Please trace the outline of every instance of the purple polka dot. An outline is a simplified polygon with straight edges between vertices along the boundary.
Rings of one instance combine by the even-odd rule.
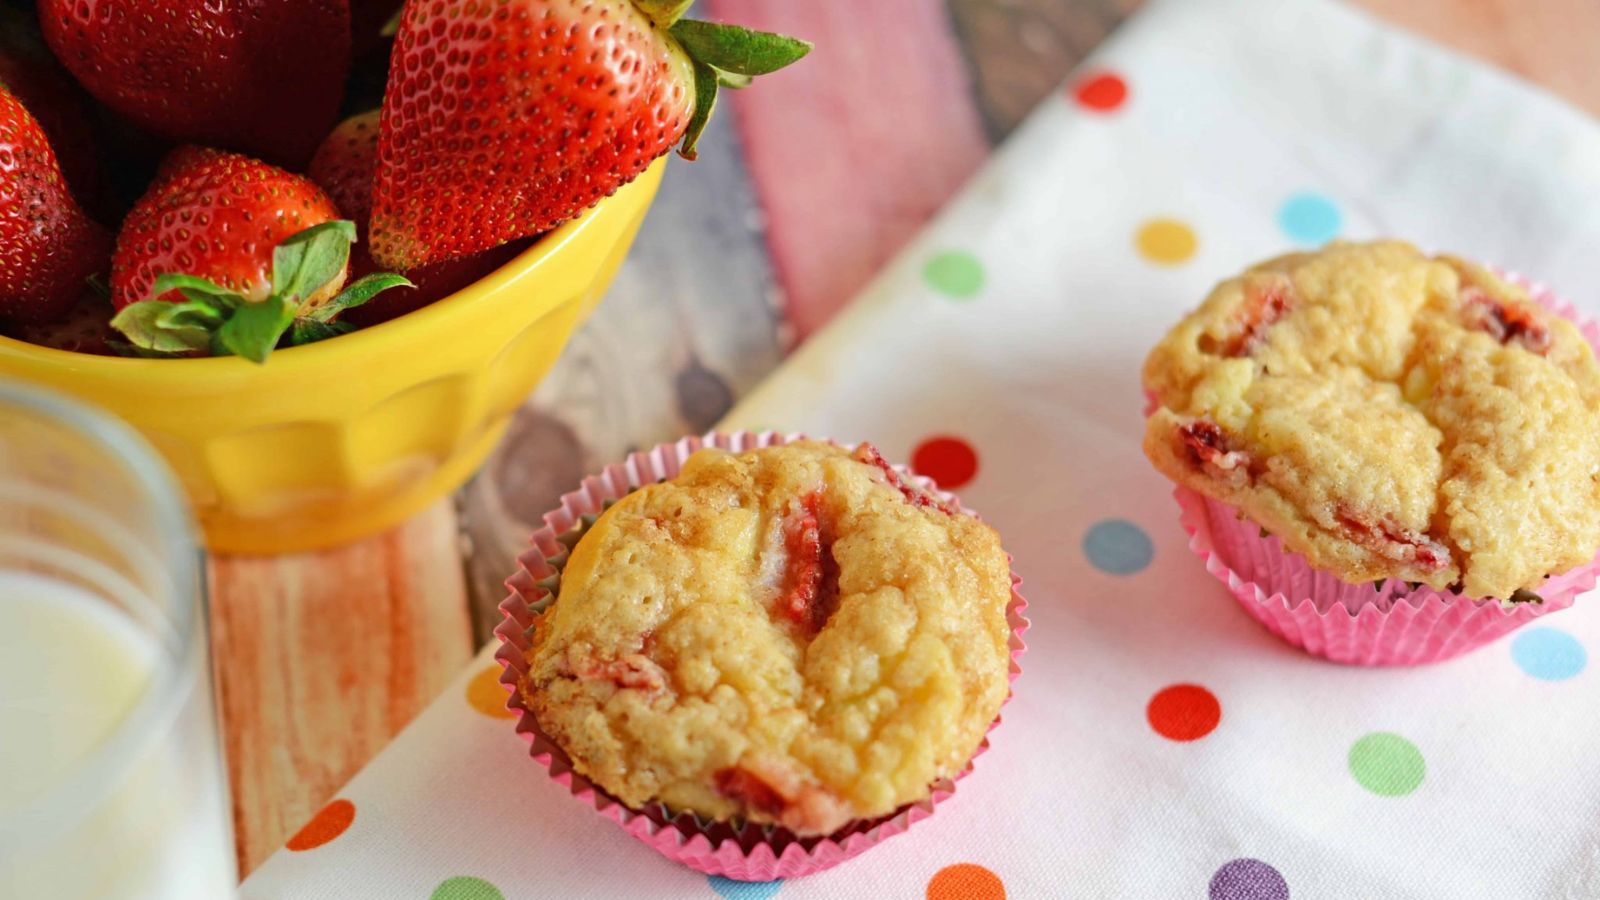
[[[1289,889],[1283,876],[1272,866],[1260,860],[1249,858],[1241,858],[1230,861],[1217,870],[1209,884],[1209,900],[1289,900]]]

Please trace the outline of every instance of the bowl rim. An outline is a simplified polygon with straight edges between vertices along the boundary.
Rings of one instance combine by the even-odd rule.
[[[289,365],[314,366],[330,362],[353,363],[361,352],[425,336],[461,306],[472,303],[539,269],[613,207],[625,206],[625,200],[648,181],[658,180],[665,165],[663,156],[636,177],[574,218],[535,238],[530,246],[482,278],[423,307],[387,321],[342,335],[337,339],[275,350],[271,356],[280,372]],[[9,359],[44,366],[68,367],[81,375],[124,378],[158,374],[188,378],[234,377],[267,371],[273,363],[257,364],[236,356],[219,356],[157,359],[99,355],[46,347],[0,335],[0,364]],[[552,305],[560,299],[553,295],[535,300],[535,305]]]

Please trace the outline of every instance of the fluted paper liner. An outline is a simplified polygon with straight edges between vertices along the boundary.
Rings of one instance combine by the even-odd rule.
[[[1576,597],[1592,588],[1600,571],[1600,557],[1566,572],[1550,576],[1534,590],[1541,601],[1511,603],[1492,598],[1479,599],[1396,580],[1350,584],[1312,566],[1303,556],[1288,551],[1277,536],[1264,535],[1259,525],[1230,506],[1180,486],[1175,491],[1183,527],[1192,536],[1188,547],[1204,561],[1207,571],[1223,583],[1242,607],[1275,635],[1309,653],[1340,663],[1368,666],[1416,665],[1441,661],[1480,647],[1546,614],[1572,606]],[[1600,355],[1600,326],[1580,317],[1573,306],[1540,284],[1503,270],[1504,279],[1524,287],[1535,301],[1577,325],[1587,341]]]
[[[511,692],[507,707],[518,712],[516,731],[530,743],[530,755],[576,798],[667,858],[704,873],[748,882],[797,877],[824,870],[847,860],[932,814],[936,805],[953,794],[958,781],[973,769],[970,759],[963,770],[932,785],[929,796],[879,819],[853,822],[827,837],[800,837],[783,828],[745,823],[718,823],[686,812],[674,814],[657,803],[639,811],[624,805],[574,770],[570,758],[540,727],[516,687],[525,673],[532,626],[550,600],[561,568],[576,537],[603,509],[635,488],[673,478],[691,454],[706,446],[737,452],[805,439],[797,434],[734,432],[692,437],[637,453],[584,480],[578,490],[563,496],[559,508],[547,514],[507,584],[509,595],[500,606],[504,619],[495,632],[502,643],[495,657],[505,668],[500,681]],[[1013,572],[1007,619],[1011,628],[1009,677],[1013,680],[1019,675],[1027,603],[1018,591],[1021,579]],[[940,498],[959,504],[952,494],[938,490],[932,481],[896,466],[902,476]],[[974,759],[989,747],[987,735],[973,753]],[[1002,720],[997,716],[990,731]]]

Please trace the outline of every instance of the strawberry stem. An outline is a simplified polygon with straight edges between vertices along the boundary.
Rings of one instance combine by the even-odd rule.
[[[692,4],[694,0],[634,0],[634,5],[649,18],[656,27],[664,29],[669,28],[683,16]]]

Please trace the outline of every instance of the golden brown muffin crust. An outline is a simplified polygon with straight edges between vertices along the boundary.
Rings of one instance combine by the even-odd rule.
[[[558,599],[537,625],[523,692],[541,725],[568,753],[579,771],[634,809],[653,801],[713,818],[781,824],[800,834],[829,834],[850,820],[878,817],[926,796],[931,783],[964,768],[1008,693],[1009,563],[994,530],[901,482],[869,446],[852,450],[805,442],[737,454],[702,449],[672,481],[640,488],[606,511],[577,544],[562,576]]]
[[[1461,590],[1469,596],[1509,598],[1519,589],[1536,590],[1544,577],[1590,561],[1600,543],[1600,368],[1578,329],[1482,267],[1448,256],[1429,258],[1403,242],[1384,242],[1343,244],[1269,260],[1222,284],[1160,342],[1147,359],[1143,381],[1159,405],[1147,423],[1144,449],[1157,468],[1178,483],[1237,507],[1315,565],[1351,582],[1391,577]]]

